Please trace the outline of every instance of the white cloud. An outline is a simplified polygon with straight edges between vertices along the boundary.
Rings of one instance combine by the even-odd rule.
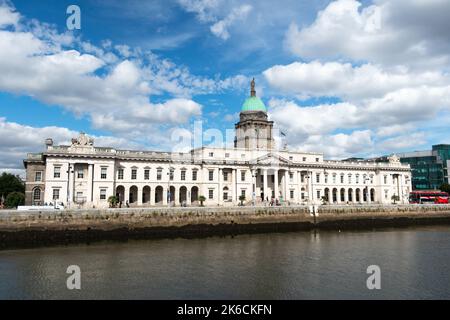
[[[203,22],[210,22],[216,19],[212,9],[216,9],[219,5],[220,1],[218,0],[178,0],[179,4],[188,12],[195,13],[198,19]]]
[[[76,137],[78,132],[61,127],[53,126],[39,127],[41,128],[23,125],[13,122],[8,122],[4,117],[0,117],[0,137],[15,137],[12,139],[1,139],[0,146],[0,153],[2,156],[0,159],[0,171],[6,171],[10,172],[21,173],[23,169],[22,160],[26,157],[27,153],[34,152],[42,152],[44,149],[44,140],[49,137],[53,138],[55,144],[70,144],[71,138]],[[119,148],[131,148],[138,145],[126,139],[106,136],[93,136],[97,145],[109,146]]]
[[[238,21],[244,21],[247,16],[253,8],[253,6],[249,4],[241,4],[240,1],[207,0],[178,0],[179,5],[187,12],[196,14],[196,18],[202,23],[212,24],[209,26],[211,33],[223,40],[229,39],[230,35],[229,29]]]
[[[308,152],[323,152],[327,159],[339,159],[353,156],[354,154],[373,149],[374,143],[372,136],[372,132],[369,130],[361,130],[359,131],[355,131],[350,134],[346,134],[342,133],[325,135],[311,135],[301,143],[298,143],[295,147]]]
[[[349,63],[332,62],[322,63],[318,61],[313,61],[308,63],[295,62],[288,65],[276,65],[264,71],[263,74],[270,85],[284,93],[295,95],[302,98],[328,96],[338,97],[343,99],[347,99],[352,101],[357,100],[378,97],[390,92],[403,88],[408,88],[419,87],[424,85],[435,86],[441,86],[450,85],[450,77],[439,71],[412,71],[405,67],[391,68],[387,70],[380,66],[369,63],[358,66],[353,66]]]
[[[428,142],[429,137],[437,134],[432,128],[438,122],[441,137],[446,120],[441,116],[450,112],[450,77],[448,65],[450,61],[450,21],[444,12],[450,12],[450,2],[442,0],[425,1],[421,0],[399,1],[374,0],[372,4],[365,6],[355,0],[338,0],[330,3],[319,13],[313,22],[300,28],[295,22],[289,27],[285,37],[285,44],[290,51],[301,58],[302,62],[273,66],[262,73],[273,91],[284,94],[301,101],[314,97],[313,105],[303,106],[294,101],[283,99],[271,99],[270,104],[270,117],[289,133],[288,138],[290,144],[309,151],[320,150],[333,157],[387,153],[420,146]],[[339,103],[327,103],[329,97],[338,98]]]
[[[213,24],[210,28],[211,32],[218,37],[226,41],[230,36],[228,29],[235,21],[245,19],[253,7],[250,5],[242,5],[233,9],[230,14],[223,19]]]
[[[114,45],[109,41],[103,43],[103,49],[88,42],[59,33],[51,26],[34,20],[21,22],[11,29],[0,29],[0,90],[21,95],[27,95],[47,104],[60,106],[78,116],[87,116],[95,128],[107,130],[115,134],[131,136],[146,136],[152,146],[158,136],[149,133],[161,130],[169,130],[167,126],[174,125],[178,126],[188,124],[190,120],[202,114],[202,106],[191,99],[192,95],[219,92],[243,87],[242,83],[247,81],[246,77],[239,75],[223,79],[213,79],[191,75],[187,68],[178,66],[169,60],[163,59],[153,53],[122,45]],[[14,11],[9,6],[1,6],[2,13]],[[154,96],[165,96],[163,102]],[[71,50],[65,47],[70,44]]]
[[[396,151],[395,147],[404,148],[413,144],[408,137],[418,137],[420,129],[416,125],[426,123],[438,117],[442,113],[450,111],[450,86],[438,88],[423,87],[411,89],[407,88],[390,92],[381,97],[368,99],[356,104],[345,102],[333,104],[324,104],[312,106],[301,106],[293,101],[272,99],[269,103],[269,111],[271,119],[275,121],[283,131],[289,132],[288,139],[289,144],[303,150],[316,150],[326,152],[328,157],[345,156],[352,154],[366,154],[374,150],[379,152],[383,150]],[[366,131],[370,131],[371,143],[369,143],[368,135]],[[422,134],[420,141],[415,142],[422,143],[425,138]],[[357,139],[361,139],[362,143],[357,143]],[[401,144],[402,139],[408,140]],[[378,149],[372,147],[378,145]]]
[[[17,26],[18,23],[20,18],[20,14],[14,11],[11,7],[7,6],[1,6],[1,2],[0,5],[0,27],[4,27],[10,25]]]
[[[375,4],[361,8],[361,3],[355,0],[338,0],[330,3],[323,11],[319,12],[315,21],[310,25],[301,29],[293,22],[286,35],[286,45],[290,51],[304,58],[343,59],[350,59],[354,61],[369,61],[386,65],[406,65],[423,68],[438,67],[447,67],[450,57],[450,41],[448,12],[450,12],[450,2],[446,0],[398,0],[394,1],[382,0],[375,1]]]

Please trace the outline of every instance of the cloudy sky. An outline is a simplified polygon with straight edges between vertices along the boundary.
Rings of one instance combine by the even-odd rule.
[[[0,0],[0,171],[22,172],[25,153],[42,151],[44,138],[52,137],[56,143],[66,143],[81,130],[94,137],[97,145],[134,149],[170,149],[172,132],[190,132],[196,121],[203,120],[203,129],[233,129],[243,101],[249,93],[249,80],[255,76],[258,94],[269,108],[269,115],[286,135],[291,149],[325,152],[325,158],[336,159],[353,156],[371,156],[403,151],[429,149],[433,143],[450,143],[450,18],[450,0],[379,0],[367,1],[345,0],[330,1],[320,0],[177,0],[131,1],[111,0],[61,1]],[[81,10],[81,30],[69,31],[66,26],[67,6],[77,4]]]

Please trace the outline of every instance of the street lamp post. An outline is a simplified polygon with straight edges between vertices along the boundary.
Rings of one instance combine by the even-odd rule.
[[[252,205],[255,206],[256,198],[255,200],[256,194],[256,184],[255,177],[256,179],[256,174],[254,170],[251,171],[252,175]]]

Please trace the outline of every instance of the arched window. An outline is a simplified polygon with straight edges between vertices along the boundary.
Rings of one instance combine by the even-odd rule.
[[[41,199],[41,189],[39,188],[35,188],[33,192],[33,200],[38,201],[42,200]]]
[[[228,189],[229,191],[228,187],[224,187],[223,190],[223,200],[226,201],[228,200]]]

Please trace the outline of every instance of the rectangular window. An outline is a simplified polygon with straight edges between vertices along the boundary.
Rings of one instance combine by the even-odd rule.
[[[325,174],[324,181],[326,185],[328,182],[328,174]]]
[[[42,172],[38,171],[39,172],[35,172],[35,182],[39,182],[42,181]]]
[[[292,161],[293,160],[293,156],[289,156],[289,160]]]
[[[316,162],[319,162],[320,158],[316,158]]]
[[[304,179],[305,177],[302,173],[301,175],[301,183],[304,183]]]
[[[289,173],[289,179],[290,183],[293,183],[293,177],[294,177],[293,173]]]
[[[243,170],[241,172],[241,181],[245,181],[246,176],[246,172],[247,171]]]
[[[384,184],[387,184],[387,177],[385,174],[384,179]]]
[[[210,152],[209,155],[209,157],[214,157],[214,153],[212,152]]]
[[[60,178],[61,172],[61,167],[59,166],[55,166],[54,169],[54,178]]]
[[[228,181],[228,172],[223,172],[223,179],[224,181]]]
[[[348,183],[351,184],[352,182],[352,176],[350,173],[348,176]]]
[[[209,198],[210,200],[214,199],[214,190],[213,189],[209,189]]]
[[[209,170],[209,181],[213,181],[214,179],[214,171],[213,170]]]
[[[294,199],[294,190],[290,190],[290,199]]]
[[[78,169],[77,172],[77,178],[80,179],[84,179],[84,170],[82,169]]]
[[[344,182],[344,175],[341,175],[340,178],[340,183],[343,184]]]
[[[53,193],[52,198],[54,200],[59,200],[60,196],[60,189],[53,189]]]
[[[157,169],[157,179],[158,181],[162,179],[162,169]]]
[[[118,169],[118,180],[123,180],[124,176],[124,169]]]
[[[149,180],[150,175],[150,171],[149,169],[145,169],[144,172],[144,180]]]
[[[241,189],[241,196],[245,197],[246,195],[246,190],[245,189]]]
[[[305,195],[302,191],[301,195],[301,199],[304,200],[305,199]]]
[[[224,201],[228,200],[228,192],[224,192],[223,195],[223,199]]]
[[[100,189],[100,200],[106,200],[106,189]]]
[[[336,174],[333,174],[333,184],[337,183],[336,182]]]
[[[132,180],[136,180],[137,178],[137,169],[132,169],[131,172],[131,178]]]
[[[193,170],[192,173],[192,180],[195,181],[197,180],[197,170]]]
[[[306,157],[302,157],[302,161],[305,162],[306,162]]]
[[[316,183],[320,183],[320,174],[318,174],[320,173],[316,174]]]
[[[174,179],[174,171],[172,168],[169,172],[169,177],[170,181],[173,181]]]
[[[186,170],[181,170],[181,180],[184,181],[186,180]]]
[[[319,190],[317,190],[317,199],[320,199],[321,197],[321,191]]]
[[[356,184],[360,183],[359,182],[359,175],[356,175]]]
[[[105,167],[101,167],[101,179],[106,179],[107,177],[107,168]]]

